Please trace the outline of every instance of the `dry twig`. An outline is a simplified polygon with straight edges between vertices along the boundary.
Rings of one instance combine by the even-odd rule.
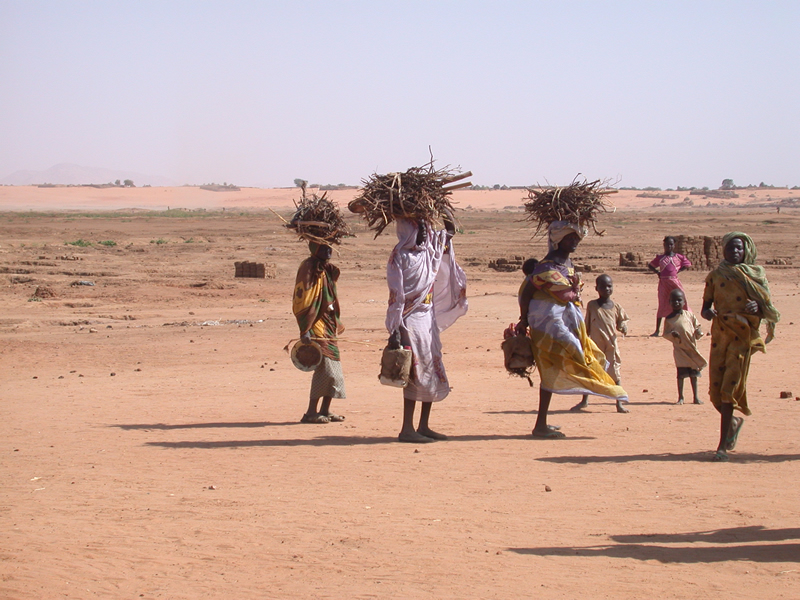
[[[591,182],[584,180],[580,182],[576,178],[570,185],[563,187],[534,187],[528,188],[528,198],[524,205],[526,215],[525,219],[536,223],[536,229],[534,235],[538,234],[552,222],[560,220],[578,224],[584,227],[591,227],[593,231],[599,235],[603,235],[604,231],[597,231],[597,217],[600,212],[613,212],[613,207],[606,196],[617,192],[609,186],[607,181],[596,180]]]
[[[302,185],[302,196],[299,203],[295,202],[296,210],[290,222],[284,226],[295,231],[300,239],[327,245],[340,244],[342,238],[353,236],[350,231],[339,208],[328,199],[325,192],[321,197],[312,192],[310,197],[306,195],[306,188]]]
[[[466,183],[445,187],[470,176],[471,172],[460,174],[447,168],[435,170],[432,158],[429,163],[421,167],[414,167],[403,173],[391,173],[384,175],[374,174],[363,182],[360,194],[347,205],[352,212],[361,214],[370,229],[375,231],[375,237],[381,234],[386,227],[397,218],[408,218],[434,223],[442,216],[452,212],[453,208],[450,199],[453,189],[470,185]]]

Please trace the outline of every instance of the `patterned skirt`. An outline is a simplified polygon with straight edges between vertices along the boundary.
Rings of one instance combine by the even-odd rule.
[[[606,356],[588,336],[580,309],[573,303],[564,304],[534,298],[530,302],[528,314],[532,348],[536,366],[541,378],[540,388],[557,394],[574,395],[594,395],[627,402],[627,394],[606,371]]]
[[[403,346],[410,346],[413,354],[411,377],[407,387],[403,391],[404,398],[411,400],[423,402],[439,402],[449,395],[450,387],[442,359],[442,346],[436,321],[431,305],[424,305],[422,309],[414,311],[404,317],[402,325],[400,329]]]
[[[340,361],[331,359],[327,356],[323,356],[322,361],[317,367],[314,372],[311,384],[310,398],[315,399],[323,397],[328,397],[340,399],[346,398],[343,373]]]

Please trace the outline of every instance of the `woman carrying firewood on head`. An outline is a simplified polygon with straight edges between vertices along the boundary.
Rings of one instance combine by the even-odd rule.
[[[595,213],[603,208],[603,194],[611,192],[593,189],[599,182],[588,184],[573,184],[565,188],[529,189],[531,200],[525,205],[529,220],[537,221],[540,229],[547,224],[548,254],[538,263],[519,294],[520,320],[516,327],[518,335],[524,335],[529,328],[535,364],[540,374],[539,405],[538,415],[532,434],[535,438],[558,439],[567,437],[554,427],[548,426],[547,419],[552,394],[585,395],[596,395],[627,403],[627,394],[606,371],[606,357],[588,335],[580,307],[582,282],[572,263],[570,256],[589,231],[581,222],[595,223]],[[561,215],[573,216],[573,220],[553,219]]]
[[[345,417],[331,412],[330,407],[333,398],[344,399],[346,395],[337,338],[345,330],[340,319],[340,310],[336,287],[340,272],[339,268],[330,263],[332,244],[339,244],[342,238],[351,235],[338,208],[324,194],[320,198],[313,193],[309,198],[303,185],[303,197],[292,220],[286,227],[294,230],[300,239],[308,242],[310,256],[301,263],[297,273],[293,296],[292,307],[300,332],[300,343],[308,353],[313,348],[318,352],[310,365],[303,365],[303,370],[313,370],[308,407],[301,419],[302,423],[320,424],[343,421]]]
[[[386,321],[390,348],[410,347],[412,354],[412,375],[403,393],[404,401],[403,424],[398,438],[400,442],[425,443],[448,438],[430,428],[429,419],[432,403],[442,400],[449,394],[450,388],[442,360],[442,346],[439,333],[467,311],[466,292],[466,277],[456,262],[450,245],[455,229],[451,215],[444,216],[445,230],[434,232],[427,221],[402,218],[397,219],[397,243],[387,264],[387,281],[390,293]],[[413,419],[417,401],[421,403],[419,425],[415,431]]]
[[[409,375],[399,382],[381,374],[382,383],[403,388],[404,406],[402,427],[398,438],[400,442],[423,443],[444,440],[447,436],[430,429],[429,420],[432,403],[444,399],[451,390],[443,365],[440,333],[467,312],[466,276],[455,260],[452,244],[455,226],[449,197],[456,188],[472,185],[468,183],[451,184],[471,176],[470,172],[456,175],[446,169],[434,170],[433,159],[426,166],[410,169],[402,173],[375,174],[367,180],[359,195],[349,203],[350,210],[360,214],[377,236],[392,222],[396,222],[398,241],[388,261],[387,276],[389,295],[386,326],[390,336],[383,356],[404,355],[403,371]],[[421,403],[421,415],[416,430],[413,421],[417,401]],[[441,219],[445,230],[434,231],[434,224]]]
[[[321,363],[314,369],[308,407],[300,421],[304,423],[323,423],[343,421],[345,417],[331,412],[330,405],[333,398],[342,399],[346,398],[344,380],[337,338],[344,330],[340,320],[340,313],[336,287],[340,272],[339,268],[329,262],[332,252],[331,245],[309,242],[310,256],[302,262],[298,270],[293,299],[293,311],[299,327],[302,341],[308,343],[315,339],[322,353]]]

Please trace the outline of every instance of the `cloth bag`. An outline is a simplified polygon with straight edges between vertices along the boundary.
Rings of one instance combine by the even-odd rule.
[[[515,335],[504,340],[501,345],[504,355],[504,365],[507,371],[514,372],[521,370],[529,369],[534,366],[534,359],[531,346],[530,338],[527,336],[517,336]]]
[[[412,350],[405,348],[392,349],[387,346],[384,348],[381,361],[381,371],[379,376],[379,380],[381,384],[394,387],[405,388],[408,384],[410,377],[412,362]]]

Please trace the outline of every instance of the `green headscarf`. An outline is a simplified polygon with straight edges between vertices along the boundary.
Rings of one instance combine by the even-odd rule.
[[[726,276],[736,280],[742,284],[749,298],[756,301],[762,314],[762,319],[767,322],[767,336],[764,343],[768,343],[773,339],[776,325],[780,318],[780,314],[772,303],[769,287],[764,268],[754,263],[757,257],[757,250],[753,241],[747,234],[740,232],[730,232],[723,237],[723,251],[732,240],[739,238],[742,242],[744,247],[744,255],[742,263],[733,264],[724,259],[720,263],[719,270]]]

